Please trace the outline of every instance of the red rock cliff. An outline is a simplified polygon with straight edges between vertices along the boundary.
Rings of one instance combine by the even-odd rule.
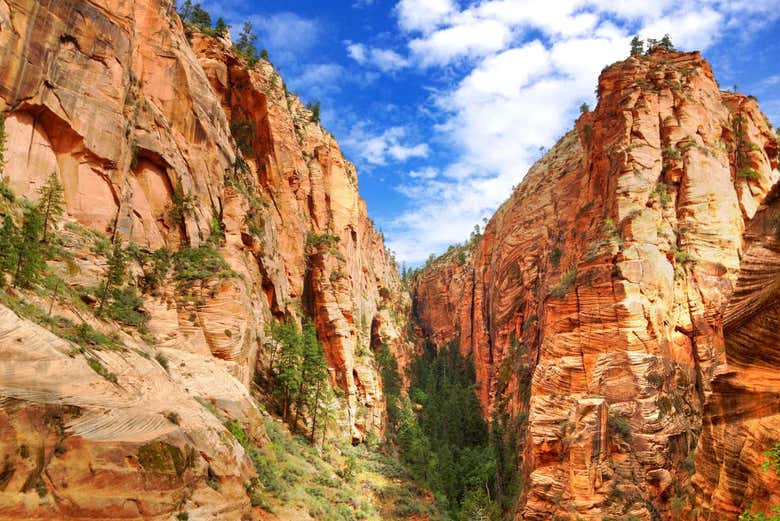
[[[7,120],[6,178],[17,195],[34,199],[46,178],[54,172],[64,186],[68,226],[82,225],[92,231],[149,249],[198,246],[223,224],[225,239],[220,251],[236,275],[211,281],[196,294],[184,293],[172,283],[145,297],[144,306],[150,316],[148,337],[122,334],[127,350],[94,354],[117,379],[116,385],[99,376],[69,344],[0,306],[0,354],[4,369],[0,381],[0,449],[5,467],[0,476],[0,510],[13,518],[144,518],[173,515],[183,503],[195,502],[190,512],[237,520],[248,514],[249,501],[243,486],[254,471],[242,449],[211,413],[195,400],[207,401],[251,430],[257,425],[257,406],[248,390],[268,369],[267,325],[275,318],[311,316],[325,346],[332,381],[345,392],[341,424],[346,437],[360,441],[368,431],[382,430],[384,401],[371,349],[384,342],[401,354],[406,348],[400,333],[408,297],[403,293],[395,266],[359,197],[356,170],[342,155],[335,140],[286,89],[278,73],[264,60],[251,69],[230,50],[229,42],[195,33],[189,42],[169,1],[0,0],[0,108]],[[68,246],[76,255],[68,265],[68,284],[73,288],[92,286],[104,273],[104,262],[76,236]],[[57,301],[54,312],[83,320],[78,311]],[[206,486],[206,471],[223,482],[218,492]],[[34,489],[38,480],[51,492],[39,503]],[[247,170],[237,169],[239,155],[249,164]],[[179,413],[178,423],[167,420],[172,409]],[[177,218],[171,210],[178,204],[184,209]]]
[[[731,296],[745,253],[744,229],[777,179],[777,138],[753,99],[720,91],[709,66],[698,53],[672,53],[657,48],[647,56],[632,57],[605,69],[599,80],[599,106],[579,119],[575,128],[529,171],[524,180],[490,221],[481,240],[459,256],[445,256],[415,276],[414,309],[423,330],[438,345],[453,340],[476,361],[479,394],[487,416],[508,415],[525,441],[520,465],[524,485],[517,509],[517,519],[598,519],[634,515],[641,519],[679,519],[694,500],[689,481],[704,411],[732,404],[712,400],[713,380],[725,363],[723,334],[722,311]],[[712,502],[716,518],[733,518],[748,495],[731,492],[729,498]],[[712,462],[701,481],[703,490],[720,498],[725,487]],[[712,443],[733,444],[713,425]]]

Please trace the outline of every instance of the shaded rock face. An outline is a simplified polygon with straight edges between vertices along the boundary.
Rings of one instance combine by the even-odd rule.
[[[384,428],[384,402],[372,350],[385,343],[404,360],[410,356],[401,332],[410,301],[402,290],[396,267],[359,196],[355,168],[342,155],[334,138],[319,126],[297,98],[288,94],[278,73],[264,60],[249,71],[224,41],[193,33],[189,42],[170,2],[157,0],[127,2],[72,0],[60,1],[0,0],[0,108],[6,116],[7,145],[5,174],[14,193],[35,200],[42,183],[54,171],[64,186],[67,220],[143,249],[194,247],[206,241],[220,222],[225,236],[220,252],[237,275],[202,286],[196,299],[170,284],[145,300],[153,346],[134,345],[139,353],[108,354],[101,363],[118,377],[118,388],[100,377],[62,341],[6,310],[0,318],[0,356],[7,371],[0,377],[2,457],[9,472],[0,469],[0,510],[16,518],[43,517],[143,518],[172,514],[185,496],[223,519],[240,519],[250,508],[243,484],[253,471],[248,459],[218,420],[194,399],[210,401],[223,415],[254,426],[258,408],[247,390],[254,382],[267,382],[270,354],[267,327],[273,319],[312,317],[326,351],[332,382],[344,391],[341,430],[355,442]],[[78,271],[69,282],[92,287],[106,267],[86,248],[78,253]],[[207,467],[225,483],[218,493],[203,485]],[[39,477],[51,491],[50,500],[39,503],[34,489]],[[139,450],[153,461],[154,479],[139,461]],[[160,492],[149,504],[135,499],[151,489]],[[169,409],[181,412],[181,424],[174,424],[164,416]],[[167,371],[151,360],[162,352],[170,362]],[[239,155],[246,159],[247,169],[236,170]],[[61,454],[52,453],[58,442],[68,450]],[[14,339],[17,331],[31,341]]]
[[[780,440],[778,432],[780,408],[777,377],[779,334],[778,321],[780,310],[780,235],[777,230],[780,219],[780,200],[776,186],[744,234],[746,246],[735,290],[724,311],[723,322],[727,363],[717,369],[712,385],[712,392],[706,403],[702,433],[696,453],[696,474],[693,480],[700,499],[697,512],[704,519],[735,517],[746,508],[760,512],[771,512],[773,507],[780,504],[780,480],[774,470],[761,471],[762,464],[768,460],[764,453]]]
[[[744,229],[778,178],[775,134],[753,99],[720,91],[707,64],[698,53],[671,53],[657,48],[646,57],[632,57],[605,69],[599,80],[599,107],[581,117],[575,127],[529,173],[487,226],[483,238],[458,257],[445,256],[415,278],[414,311],[426,335],[439,346],[452,340],[475,359],[479,395],[487,418],[510,418],[524,440],[520,469],[524,485],[517,507],[517,519],[599,519],[632,514],[642,519],[676,519],[690,512],[690,479],[704,411],[715,410],[712,381],[727,361],[723,349],[739,335],[722,336],[722,310],[729,301],[745,254]],[[731,500],[713,500],[714,516],[734,516],[746,496],[730,491]],[[718,497],[725,486],[714,468],[702,488]],[[711,427],[713,443],[730,443],[721,428]]]

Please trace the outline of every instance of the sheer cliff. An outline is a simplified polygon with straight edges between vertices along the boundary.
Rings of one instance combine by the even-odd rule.
[[[274,321],[311,319],[324,346],[329,380],[337,390],[334,432],[355,443],[384,429],[384,402],[373,350],[386,344],[403,359],[409,347],[402,338],[409,299],[401,286],[396,267],[359,196],[356,168],[341,155],[338,145],[265,59],[250,67],[227,40],[185,29],[169,1],[0,0],[0,108],[5,120],[5,181],[17,198],[4,198],[1,213],[20,224],[25,206],[18,197],[37,201],[42,187],[53,173],[64,189],[65,216],[57,226],[57,251],[48,267],[53,288],[9,288],[0,308],[0,459],[0,509],[3,519],[169,519],[186,511],[194,518],[242,519],[257,513],[251,491],[259,466],[251,463],[249,446],[268,444],[258,400],[275,391],[269,379],[276,346],[268,331]],[[89,292],[111,267],[107,241],[133,248],[128,270],[140,289],[145,328],[133,328],[95,316],[95,296]],[[173,268],[155,263],[171,254],[175,260]]]
[[[424,333],[439,347],[452,342],[475,361],[479,395],[485,415],[519,435],[517,470],[524,480],[515,516],[517,520],[626,518],[650,519],[734,519],[752,502],[765,509],[778,502],[776,478],[761,473],[762,452],[770,447],[776,409],[771,323],[775,297],[774,228],[752,222],[778,177],[778,145],[773,129],[753,98],[720,90],[708,63],[697,53],[676,53],[657,47],[645,55],[632,56],[603,70],[598,82],[599,106],[579,118],[574,127],[535,165],[486,226],[482,237],[459,252],[434,261],[415,275],[413,310]]]

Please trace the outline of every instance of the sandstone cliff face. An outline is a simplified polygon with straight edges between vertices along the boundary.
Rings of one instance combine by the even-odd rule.
[[[465,354],[474,353],[480,396],[487,418],[505,415],[516,424],[524,443],[521,470],[525,483],[517,509],[518,519],[596,519],[633,514],[641,519],[679,519],[687,507],[694,451],[701,431],[702,413],[716,374],[725,362],[721,315],[736,282],[745,250],[742,234],[777,178],[777,138],[753,99],[720,91],[706,62],[696,53],[670,53],[658,48],[645,57],[631,57],[604,70],[599,81],[599,107],[579,119],[575,128],[535,165],[489,223],[481,240],[459,259],[444,257],[416,276],[414,310],[426,334],[438,345],[455,340]],[[745,496],[712,504],[717,516],[732,516]],[[718,433],[713,443],[731,443]]]
[[[780,440],[778,433],[780,406],[778,402],[777,362],[778,336],[778,284],[780,272],[780,236],[777,231],[780,220],[780,201],[776,186],[747,229],[745,236],[746,246],[736,287],[724,311],[723,322],[727,363],[717,369],[712,384],[713,391],[706,404],[701,438],[696,453],[696,474],[693,481],[699,492],[698,514],[701,519],[719,519],[725,517],[737,517],[746,507],[755,512],[771,512],[773,507],[780,505],[780,481],[774,469],[761,470],[762,464],[768,460],[764,453]]]
[[[229,49],[229,43],[195,33],[189,43],[169,1],[145,0],[133,2],[0,0],[0,109],[6,116],[7,145],[5,174],[15,194],[36,200],[38,189],[53,171],[65,188],[67,221],[149,250],[199,245],[213,233],[216,222],[225,227],[221,253],[237,275],[209,282],[195,296],[170,283],[144,301],[150,316],[148,341],[123,333],[124,351],[99,355],[101,364],[119,377],[116,385],[99,377],[70,345],[2,308],[0,354],[5,369],[0,384],[3,471],[0,475],[0,510],[15,517],[168,518],[186,502],[196,503],[203,518],[239,519],[250,510],[243,484],[254,471],[242,449],[214,416],[194,399],[210,401],[224,417],[236,419],[249,428],[257,424],[257,407],[248,390],[268,372],[267,325],[275,318],[311,316],[325,347],[333,383],[344,391],[343,432],[354,441],[383,428],[383,398],[372,352],[381,342],[404,354],[400,320],[409,305],[395,267],[359,196],[355,168],[342,155],[337,144],[295,97],[287,93],[280,77],[266,61],[249,70]],[[74,288],[93,286],[105,269],[104,261],[76,243],[77,261],[67,280]],[[226,484],[217,492],[205,486],[205,470]],[[40,478],[52,495],[40,503],[34,488]],[[138,463],[139,454],[153,455],[152,471]],[[72,317],[79,312],[57,302],[55,311]],[[166,419],[165,411],[182,411],[179,425]],[[169,362],[167,370],[150,360],[162,353]],[[238,156],[244,156],[249,169],[235,173]],[[55,446],[66,446],[65,456],[52,453]],[[184,209],[179,219],[172,210],[177,204]],[[159,497],[142,500],[153,489]]]

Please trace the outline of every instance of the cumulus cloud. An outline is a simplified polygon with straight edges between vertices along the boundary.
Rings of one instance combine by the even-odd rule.
[[[400,29],[407,35],[408,65],[425,68],[459,66],[460,75],[448,91],[433,90],[432,101],[441,121],[432,129],[437,139],[447,142],[456,153],[448,164],[415,169],[395,188],[408,199],[407,211],[384,223],[389,245],[401,260],[414,263],[423,261],[432,251],[442,251],[450,243],[463,241],[476,223],[491,215],[538,157],[540,147],[549,147],[571,127],[580,102],[594,103],[594,91],[601,68],[626,56],[631,36],[659,38],[668,32],[677,46],[684,49],[708,49],[736,22],[755,24],[756,15],[763,15],[764,24],[778,17],[775,1],[765,0],[731,2],[724,0],[657,0],[651,3],[628,0],[488,0],[467,5],[446,0],[399,0],[395,11]],[[357,62],[368,63],[369,47],[355,48]],[[769,101],[770,113],[776,107]]]
[[[393,50],[370,47],[360,43],[353,43],[347,40],[346,45],[348,55],[359,64],[364,65],[369,64],[379,69],[383,72],[393,72],[407,67],[409,64],[408,60]]]
[[[376,133],[369,131],[367,123],[361,123],[352,128],[350,133],[342,142],[345,147],[354,151],[358,161],[367,165],[380,166],[392,163],[402,163],[414,158],[426,158],[429,153],[429,146],[425,143],[409,143],[407,139],[407,129],[397,126],[391,127],[380,133]]]
[[[436,28],[447,20],[448,16],[456,12],[455,4],[450,0],[401,0],[396,7],[400,27],[406,31],[414,31],[429,32]]]

